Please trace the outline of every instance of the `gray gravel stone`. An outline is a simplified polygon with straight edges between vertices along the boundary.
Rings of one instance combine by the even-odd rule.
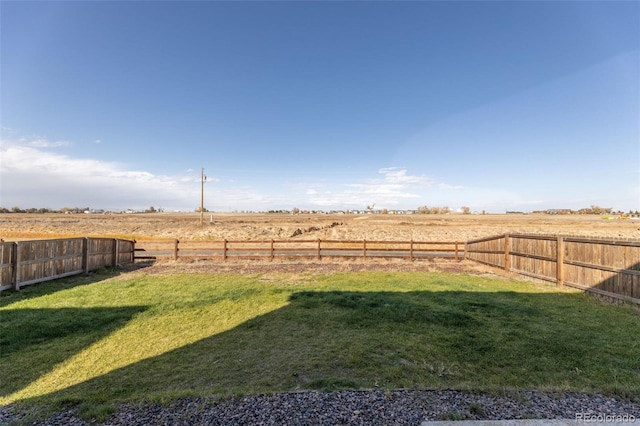
[[[73,409],[64,410],[49,418],[29,423],[34,426],[82,426],[99,424],[103,426],[170,425],[390,425],[417,425],[430,420],[493,420],[516,419],[575,419],[578,413],[594,415],[629,416],[640,422],[640,403],[605,396],[573,393],[559,394],[530,391],[515,392],[503,395],[468,393],[450,390],[438,391],[401,390],[393,391],[371,390],[373,391],[297,392],[249,396],[219,400],[212,398],[189,398],[178,400],[168,405],[123,405],[104,423],[91,422],[79,418]],[[23,416],[12,406],[0,407],[0,424],[13,424]]]

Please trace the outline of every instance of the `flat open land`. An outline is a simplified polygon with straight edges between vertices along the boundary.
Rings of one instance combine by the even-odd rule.
[[[204,217],[204,223],[200,226],[200,215],[195,213],[107,214],[10,214],[0,214],[0,239],[7,241],[72,237],[76,236],[113,237],[141,240],[158,239],[203,240],[251,240],[330,239],[343,240],[448,241],[463,241],[506,233],[554,234],[590,237],[640,239],[640,220],[622,219],[592,215],[578,216],[508,214],[468,215],[451,214],[445,215],[398,215],[376,214],[350,215],[302,214],[298,215],[282,214],[271,214],[207,213]]]

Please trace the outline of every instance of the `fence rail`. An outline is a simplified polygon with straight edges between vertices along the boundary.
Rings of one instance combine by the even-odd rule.
[[[559,286],[566,285],[599,294],[640,304],[640,241],[632,240],[603,239],[563,236],[516,234],[505,234],[466,242],[465,258],[536,279],[555,283]]]
[[[315,258],[319,260],[326,257],[374,257],[420,259],[420,258],[447,257],[458,260],[464,257],[464,242],[387,241],[351,240],[327,240],[316,239],[312,240],[253,240],[187,241],[172,240],[156,241],[136,241],[136,259],[145,259],[163,257],[171,257],[175,259],[182,257],[193,257],[213,259],[218,258],[222,260],[241,258],[252,258],[273,259],[277,257],[282,258]]]
[[[24,286],[71,275],[89,272],[106,266],[129,263],[134,261],[135,247],[134,241],[104,238],[69,238],[63,239],[38,240],[13,242],[0,242],[0,291],[12,288],[18,290]]]

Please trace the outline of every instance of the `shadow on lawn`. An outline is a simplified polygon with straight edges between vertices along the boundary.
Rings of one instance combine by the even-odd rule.
[[[143,306],[132,306],[116,308],[32,308],[11,309],[9,305],[34,298],[46,296],[80,286],[97,283],[119,275],[124,271],[117,267],[108,267],[87,273],[45,282],[25,287],[18,292],[8,291],[0,293],[0,308],[9,308],[0,311],[0,363],[4,366],[0,382],[0,396],[4,397],[23,388],[43,374],[49,372],[56,365],[123,326],[137,313],[148,308]],[[19,367],[20,363],[38,364],[39,368],[31,375],[27,375]],[[47,349],[46,361],[38,359],[37,352],[32,350],[39,345],[44,345]]]
[[[6,370],[2,373],[5,378],[0,385],[0,396],[7,396],[23,388],[42,375],[50,371],[57,365],[123,326],[137,313],[147,309],[141,305],[116,308],[91,308],[15,309],[0,311],[2,317],[0,339],[0,359]],[[25,362],[40,365],[32,376],[24,374],[17,366]],[[41,344],[47,348],[46,361],[40,360],[33,349]]]
[[[20,291],[8,290],[0,292],[0,308],[5,307],[20,301],[52,294],[84,285],[92,284],[116,277],[124,273],[132,272],[152,266],[156,262],[152,260],[140,261],[120,266],[111,266],[102,268],[89,272],[43,282],[23,287]]]
[[[9,290],[0,292],[0,308],[5,307],[17,302],[34,298],[53,294],[57,292],[74,288],[79,286],[97,283],[117,276],[126,271],[119,267],[107,267],[84,274],[85,273],[34,284],[24,287],[19,291]]]
[[[602,374],[614,374],[636,389],[640,388],[640,358],[632,356],[638,349],[637,337],[628,331],[638,327],[638,318],[626,310],[598,304],[577,293],[452,292],[306,292],[293,293],[287,306],[250,320],[231,330],[117,370],[50,395],[66,402],[86,402],[168,395],[250,393],[307,389],[372,388],[376,386],[395,388],[443,388],[485,390],[512,388],[543,389],[600,390],[611,382]]]

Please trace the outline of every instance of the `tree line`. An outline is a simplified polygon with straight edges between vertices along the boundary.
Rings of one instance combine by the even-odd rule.
[[[38,208],[28,208],[24,209],[17,206],[15,206],[9,209],[0,206],[0,213],[26,213],[35,214],[58,213],[78,213],[93,212],[108,213],[103,210],[94,210],[89,207],[64,207],[60,209]],[[144,213],[152,213],[161,212],[165,211],[161,208],[156,208],[152,206],[144,210]],[[133,212],[133,210],[127,210],[125,211]]]

